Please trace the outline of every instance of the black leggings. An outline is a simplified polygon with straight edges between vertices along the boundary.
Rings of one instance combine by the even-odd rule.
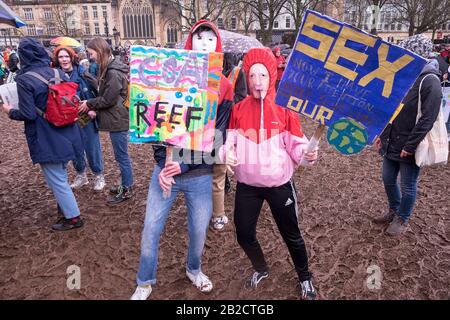
[[[262,187],[254,187],[238,182],[236,191],[234,219],[238,242],[249,258],[255,270],[259,272],[268,271],[268,267],[256,236],[256,229],[257,223],[264,200],[268,202],[275,221],[292,258],[300,281],[310,280],[311,276],[308,267],[308,259],[305,244],[298,226],[296,189],[291,181],[281,186],[268,188]]]

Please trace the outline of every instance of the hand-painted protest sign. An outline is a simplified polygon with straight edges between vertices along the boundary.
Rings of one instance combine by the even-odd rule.
[[[277,92],[276,103],[307,116],[317,122],[328,126],[328,142],[345,154],[352,154],[361,151],[367,143],[372,143],[385,127],[425,65],[426,60],[417,55],[358,29],[313,11],[308,10],[305,15],[286,69]]]
[[[138,143],[148,142],[180,147],[193,150],[208,151],[212,150],[221,71],[222,69],[223,53],[207,53],[194,51],[138,46],[131,46],[130,73],[130,141]]]

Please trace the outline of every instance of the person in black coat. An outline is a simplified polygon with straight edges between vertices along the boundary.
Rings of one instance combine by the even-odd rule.
[[[82,227],[83,223],[76,200],[68,182],[67,169],[67,162],[75,159],[76,155],[84,151],[80,129],[76,123],[58,128],[39,115],[38,110],[45,112],[49,90],[47,84],[26,73],[31,71],[36,73],[48,80],[54,77],[54,71],[50,66],[50,57],[40,42],[32,38],[24,38],[20,42],[18,51],[21,67],[16,78],[19,101],[18,109],[14,109],[8,105],[3,105],[3,110],[12,120],[23,121],[25,126],[25,132],[30,154],[33,164],[40,164],[43,174],[57,201],[60,218],[52,227],[54,230],[61,231]],[[60,70],[60,78],[68,80],[64,73]]]
[[[432,58],[424,68],[421,74],[415,82],[403,101],[404,106],[396,118],[385,129],[377,142],[380,153],[384,158],[382,173],[384,185],[389,205],[389,210],[381,216],[374,219],[374,223],[389,223],[386,233],[393,236],[402,234],[406,229],[416,201],[417,185],[420,169],[415,162],[415,150],[431,129],[438,116],[441,104],[442,93],[439,78],[440,74],[438,61]],[[424,57],[429,58],[433,48],[431,40],[422,35],[417,35],[404,40],[400,45]],[[421,108],[422,115],[416,123],[419,95],[420,86]],[[399,172],[401,177],[401,189],[397,182]]]
[[[224,54],[224,58],[223,73],[230,81],[232,85],[233,93],[233,103],[236,104],[242,100],[246,97],[248,92],[245,75],[242,67],[237,67],[242,59],[241,54],[237,53],[226,52]],[[231,72],[237,71],[236,79],[232,78]]]

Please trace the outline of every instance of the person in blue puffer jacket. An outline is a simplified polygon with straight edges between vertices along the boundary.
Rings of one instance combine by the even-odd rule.
[[[68,182],[67,169],[67,162],[74,159],[83,149],[81,133],[77,124],[68,125],[63,127],[56,127],[39,115],[37,109],[45,112],[49,90],[47,85],[26,72],[33,71],[48,80],[54,77],[54,71],[50,66],[50,58],[44,47],[38,40],[26,37],[20,41],[18,51],[21,67],[16,78],[19,101],[18,109],[14,109],[9,105],[3,105],[3,110],[12,120],[23,121],[25,126],[25,133],[30,154],[33,164],[40,164],[45,178],[56,199],[59,212],[61,216],[56,223],[52,226],[53,230],[62,231],[82,227],[84,223],[80,216],[80,212],[77,202]],[[67,79],[64,73],[60,72],[61,79]]]
[[[105,183],[103,172],[104,168],[100,141],[97,122],[95,111],[90,111],[89,115],[93,119],[81,128],[85,152],[78,154],[76,159],[73,163],[77,174],[71,186],[74,189],[78,189],[89,183],[86,171],[86,162],[85,153],[91,170],[94,175],[94,190],[99,191],[103,190]],[[76,60],[76,54],[70,47],[58,46],[54,52],[54,66],[61,69],[71,80],[79,85],[77,96],[83,101],[97,97],[97,80],[80,66]]]

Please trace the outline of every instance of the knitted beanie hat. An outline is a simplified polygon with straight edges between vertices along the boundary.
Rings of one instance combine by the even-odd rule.
[[[433,55],[434,48],[432,40],[428,38],[422,34],[418,34],[407,38],[403,40],[399,43],[399,46],[411,51],[427,59],[432,57]]]

